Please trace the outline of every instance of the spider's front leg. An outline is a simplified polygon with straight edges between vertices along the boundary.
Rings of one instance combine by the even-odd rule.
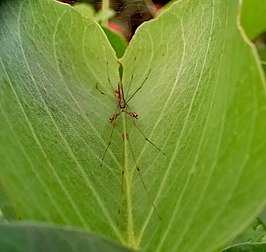
[[[128,114],[132,117],[136,119],[138,118],[138,114],[135,112],[125,112]]]
[[[114,114],[110,116],[109,121],[110,119],[110,123],[111,123],[118,118],[121,113],[121,112]]]

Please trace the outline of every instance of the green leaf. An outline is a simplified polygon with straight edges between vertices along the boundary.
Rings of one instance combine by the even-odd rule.
[[[117,57],[120,58],[122,57],[128,44],[126,40],[120,35],[116,33],[105,27],[101,27],[104,31],[116,53]],[[82,14],[89,18],[94,19],[94,20],[99,22],[102,21],[95,17],[95,12],[92,6],[86,3],[76,3],[74,6],[76,10],[77,10]],[[105,19],[109,19],[110,17],[107,16],[103,18]]]
[[[95,17],[95,19],[99,22],[103,22],[115,16],[115,11],[111,9],[104,9],[106,10],[101,9],[101,11],[100,9]]]
[[[254,39],[261,34],[261,33],[266,31],[266,14],[265,16],[266,10],[266,2],[263,0],[243,0],[242,12],[242,16],[241,18],[242,24],[249,38],[253,40]]]
[[[68,252],[72,251],[87,252],[129,252],[129,250],[109,241],[84,231],[75,229],[52,225],[47,225],[39,223],[16,222],[14,223],[0,223],[0,250],[3,251],[38,252],[43,251],[56,252],[61,251]]]
[[[123,55],[128,45],[127,41],[120,35],[114,32],[107,28],[103,27],[102,27],[111,44],[115,51],[118,58],[121,58]]]
[[[93,6],[87,3],[79,2],[76,3],[72,6],[82,14],[89,18],[94,18],[95,14],[95,10],[94,10]]]
[[[263,67],[264,71],[265,74],[266,72],[266,46],[265,48],[259,49],[258,50],[259,55],[261,60],[261,63]]]
[[[0,220],[3,219],[16,219],[17,213],[15,212],[14,203],[13,201],[12,203],[8,197],[8,192],[4,191],[4,189],[2,185],[0,187],[0,206],[1,204],[0,213]]]
[[[241,244],[230,247],[223,251],[224,252],[265,252],[266,250],[266,243],[243,243],[245,244]]]
[[[102,156],[112,128],[107,120],[117,106],[97,91],[95,83],[103,83],[103,91],[113,91],[108,83],[108,73],[114,86],[118,83],[117,60],[114,52],[105,35],[98,24],[81,15],[70,6],[52,1],[33,1],[13,1],[1,6],[0,20],[1,24],[0,37],[1,44],[0,55],[0,122],[0,149],[1,185],[9,195],[10,202],[14,202],[14,207],[19,218],[26,220],[39,220],[83,227],[102,233],[119,240],[123,240],[122,232],[117,225],[122,217],[117,213],[120,206],[120,197],[121,183],[118,156],[119,151],[110,151],[110,157],[114,158],[114,162],[104,167],[100,167]]]
[[[131,86],[133,90],[137,88],[150,69],[152,69],[151,76],[134,101],[134,108],[145,120],[144,124],[149,137],[159,143],[170,157],[166,160],[151,157],[142,165],[151,175],[152,181],[150,187],[153,188],[155,201],[160,206],[159,211],[165,214],[163,224],[150,240],[149,236],[154,228],[147,219],[139,239],[149,242],[149,251],[210,251],[227,239],[234,236],[257,215],[265,202],[264,184],[265,174],[265,149],[264,130],[266,126],[265,107],[265,86],[261,69],[259,69],[258,58],[254,49],[237,25],[238,4],[234,2],[206,1],[202,4],[183,1],[176,4],[157,20],[142,27],[131,43],[122,62],[124,66],[124,83],[128,83],[133,66],[132,60],[136,56],[137,47],[141,53],[137,54],[135,71],[139,76]],[[146,65],[141,64],[144,60]]]
[[[163,251],[214,251],[236,235],[249,224],[262,208],[265,202],[264,182],[266,178],[265,163],[266,140],[263,136],[266,127],[265,84],[256,53],[237,23],[239,10],[237,1],[208,0],[204,1],[181,1],[174,4],[157,19],[144,25],[139,29],[121,61],[123,65],[123,82],[126,98],[130,99],[127,110],[137,112],[139,116],[137,126],[152,143],[163,151],[159,150],[146,140],[132,122],[132,118],[124,113],[117,118],[113,134],[108,118],[118,111],[113,94],[119,80],[117,57],[105,35],[99,26],[67,6],[48,0],[25,0],[18,6],[15,0],[0,8],[0,123],[0,171],[1,185],[9,195],[20,218],[26,220],[32,219],[83,227],[119,241],[128,246],[154,252]],[[112,140],[103,163],[102,159],[112,133]]]
[[[236,238],[231,242],[230,243],[231,246],[236,244],[247,243],[253,243],[264,242],[266,237],[266,233],[264,225],[258,220],[256,220],[247,228]]]

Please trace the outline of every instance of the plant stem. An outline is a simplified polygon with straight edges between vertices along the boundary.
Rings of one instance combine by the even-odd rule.
[[[104,13],[108,13],[109,9],[109,0],[102,0],[102,12]],[[106,26],[108,25],[108,19],[107,17],[103,19],[102,24]]]
[[[155,17],[156,13],[156,8],[152,0],[143,0],[143,1],[145,4],[147,8],[153,17]]]

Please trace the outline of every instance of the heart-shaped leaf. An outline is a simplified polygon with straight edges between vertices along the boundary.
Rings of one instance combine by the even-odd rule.
[[[119,112],[114,94],[119,80],[118,63],[114,52],[100,27],[70,7],[50,0],[7,1],[1,7],[0,58],[0,168],[1,186],[19,218],[44,221],[84,227],[105,235],[133,248],[143,248],[147,251],[213,251],[242,230],[261,209],[265,201],[265,141],[263,135],[266,124],[265,88],[262,72],[257,61],[257,55],[237,23],[240,5],[235,1],[222,1],[214,0],[177,2],[156,20],[143,25],[137,33],[122,59],[124,92],[128,104],[125,109],[134,116],[138,113],[138,121],[124,112],[111,125],[107,117]]]

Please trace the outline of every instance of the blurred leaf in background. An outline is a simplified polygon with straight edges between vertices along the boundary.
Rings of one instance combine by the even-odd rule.
[[[53,225],[51,225],[40,223],[15,222],[11,223],[0,223],[0,251],[5,252],[17,251],[22,252],[42,252],[40,251],[59,252],[61,251],[68,252],[130,252],[131,250],[122,247],[112,242],[87,232],[81,230]]]

